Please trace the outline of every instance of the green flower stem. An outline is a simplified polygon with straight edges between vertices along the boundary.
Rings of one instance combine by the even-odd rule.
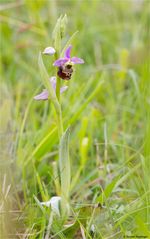
[[[61,202],[61,211],[64,218],[66,218],[66,214],[67,216],[69,212],[68,200],[69,202],[69,198],[70,180],[70,168],[69,153],[68,149],[69,145],[69,131],[68,131],[64,133],[63,130],[63,121],[62,117],[61,100],[60,94],[61,84],[61,80],[57,75],[57,68],[56,73],[56,98],[58,102],[57,106],[56,104],[55,106],[57,117],[58,124],[59,144],[59,162],[58,160],[59,165],[60,179],[61,183],[60,188],[60,193],[62,201]],[[57,60],[59,57],[60,53],[59,49],[58,44],[56,48],[55,60]]]
[[[60,95],[61,80],[58,76],[57,78],[57,70],[56,73],[56,93],[57,99],[59,103],[59,107],[60,108],[56,109],[58,124],[58,132],[60,139],[63,133],[63,127],[62,112],[61,108]],[[59,59],[58,58],[58,54],[55,54],[55,60]]]
[[[60,104],[56,106],[55,104],[56,115],[57,115],[58,129],[59,138],[61,138],[61,137],[63,133],[63,123],[62,116],[61,105]]]
[[[59,102],[60,104],[60,90],[61,84],[61,80],[58,76],[56,79],[56,95]]]
[[[61,108],[60,95],[60,85],[61,81],[60,78],[57,77],[56,86],[56,94],[59,104],[58,118],[58,122],[59,128],[58,126],[59,130],[58,128],[59,134],[60,138],[61,137],[63,133],[63,127],[62,112]]]
[[[61,80],[57,75],[57,69],[56,72],[56,95],[59,102],[60,104],[60,90],[61,84]],[[59,59],[58,58],[58,53],[55,53],[55,60]]]
[[[59,133],[60,139],[63,133],[63,124],[62,115],[61,106],[60,104],[59,116],[58,114],[59,128]]]

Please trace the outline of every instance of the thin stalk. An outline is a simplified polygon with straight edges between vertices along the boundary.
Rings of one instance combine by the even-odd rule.
[[[69,195],[70,177],[70,165],[69,163],[68,142],[69,139],[68,136],[66,141],[66,136],[64,136],[63,131],[63,122],[62,115],[60,91],[61,87],[61,80],[57,75],[57,68],[56,73],[56,95],[58,102],[59,107],[55,106],[57,117],[58,125],[59,143],[59,168],[61,185],[60,185],[61,203],[61,209],[63,217],[66,215],[64,214],[68,214],[69,210],[68,202],[69,200]],[[58,58],[58,54],[55,54],[55,60],[59,59]],[[66,167],[66,163],[67,161],[67,165]],[[60,52],[58,51],[57,51],[55,52]]]
[[[59,102],[60,104],[60,93],[61,81],[59,77],[57,77],[56,80],[56,95]]]
[[[56,114],[57,118],[57,124],[58,128],[57,126],[59,138],[60,139],[63,133],[63,124],[62,115],[61,106],[59,103],[57,106],[55,105]]]
[[[60,96],[61,80],[58,76],[57,78],[57,70],[56,73],[56,94],[59,104],[59,109],[56,109],[57,118],[58,124],[58,132],[60,139],[63,133],[63,124],[62,115],[61,104],[60,99],[61,101]],[[55,60],[57,60],[58,56],[58,54],[55,54]]]
[[[63,124],[62,115],[61,104],[59,109],[58,116],[58,132],[60,137],[60,139],[63,133]]]
[[[56,72],[56,95],[59,102],[60,104],[60,93],[61,81],[59,77],[57,75],[57,69]],[[58,54],[56,52],[55,54],[55,60],[59,59],[58,58]]]
[[[50,234],[51,228],[53,221],[53,212],[51,212],[50,215],[48,224],[47,229],[46,236],[45,234],[45,239],[49,239],[50,238]]]
[[[60,137],[60,139],[63,133],[63,127],[62,112],[61,108],[60,95],[60,86],[61,82],[60,78],[57,77],[56,86],[56,94],[59,104],[59,109],[57,113],[58,119],[58,129],[59,133],[58,131]]]

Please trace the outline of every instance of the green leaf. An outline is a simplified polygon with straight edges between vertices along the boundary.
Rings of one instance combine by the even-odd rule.
[[[37,204],[43,213],[45,213],[45,211],[44,207],[43,207],[38,199],[34,194],[33,196]]]
[[[61,22],[62,16],[60,16],[57,21],[52,34],[52,38],[54,42],[54,47],[58,53],[59,54],[61,47],[61,34],[60,30],[61,26]]]
[[[49,97],[52,101],[58,113],[60,106],[55,93],[51,84],[50,83],[48,74],[44,65],[41,53],[40,51],[38,61],[40,72],[41,77],[45,86],[47,89],[49,93]]]
[[[52,147],[51,144],[52,143],[56,143],[56,130],[57,128],[56,127],[54,128],[47,133],[36,146],[32,152],[26,160],[25,159],[24,166],[27,166],[30,161],[34,160],[34,158],[35,156],[36,160],[40,160],[38,159],[41,158],[44,154],[48,152],[50,147]]]
[[[45,86],[48,90],[50,94],[50,98],[53,99],[57,98],[56,97],[55,93],[49,81],[49,77],[43,62],[42,56],[40,51],[38,61],[40,72],[41,77]]]
[[[61,26],[60,30],[61,38],[63,38],[65,34],[67,23],[68,21],[66,13],[63,18],[61,20]]]
[[[105,72],[104,72],[101,77],[102,81],[101,79],[95,88],[91,93],[89,97],[84,100],[84,101],[78,109],[74,114],[69,120],[67,123],[71,125],[76,121],[87,106],[94,98],[96,95],[96,94],[100,93],[101,88],[103,83],[104,83],[105,75],[106,75]]]
[[[66,200],[64,201],[68,200],[69,197],[70,183],[71,174],[70,169],[69,149],[69,138],[70,132],[69,127],[62,136],[60,141],[59,156],[59,166],[61,182],[61,196]]]
[[[61,50],[61,41],[65,34],[66,27],[67,23],[67,16],[65,13],[64,17],[62,16],[59,17],[57,21],[52,34],[52,38],[54,42],[54,46],[57,52],[57,54],[58,56]]]
[[[65,45],[61,53],[60,57],[63,57],[65,51],[70,44],[71,44],[75,37],[78,32],[77,30],[76,32],[74,32]]]
[[[100,196],[97,198],[97,202],[99,202],[101,204],[105,203],[103,202],[106,201],[111,194],[115,187],[117,183],[120,178],[120,176],[117,176],[117,177],[113,179],[113,181],[109,184],[107,186]]]
[[[137,215],[136,217],[135,215],[135,219],[137,224],[140,229],[140,231],[144,233],[146,237],[147,236],[149,239],[150,237],[150,232],[148,228],[148,224],[147,226],[146,223],[144,223],[142,219]]]

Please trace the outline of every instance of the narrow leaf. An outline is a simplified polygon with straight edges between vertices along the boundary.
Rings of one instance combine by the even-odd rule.
[[[69,150],[69,136],[70,132],[69,127],[64,134],[62,136],[60,141],[59,158],[59,166],[61,182],[61,190],[62,198],[65,198],[63,199],[68,200],[69,196],[70,184],[70,167]]]
[[[62,16],[60,16],[57,21],[53,31],[52,36],[54,43],[54,47],[59,54],[61,47],[61,22]]]
[[[37,204],[43,213],[45,213],[45,211],[44,207],[43,207],[38,199],[34,194],[33,196]]]
[[[38,61],[40,71],[41,77],[45,86],[47,89],[49,93],[49,97],[52,101],[53,102],[56,109],[58,111],[60,107],[55,93],[51,84],[50,83],[48,74],[44,65],[41,53],[40,51]]]
[[[97,202],[101,203],[99,204],[103,204],[103,202],[107,200],[111,194],[115,187],[117,183],[120,178],[120,176],[119,176],[115,178],[114,177],[113,181],[109,184],[107,186],[100,196],[97,198]]]
[[[95,88],[88,98],[86,99],[85,100],[78,109],[71,118],[72,119],[69,119],[68,123],[71,124],[73,124],[79,117],[86,107],[93,99],[96,95],[97,93],[101,93],[100,92],[101,87],[104,82],[104,80],[101,80],[97,86],[96,88],[95,86]],[[102,79],[106,76],[105,75],[103,72]]]
[[[77,30],[76,32],[74,32],[65,45],[65,46],[62,51],[60,56],[63,57],[65,51],[70,44],[71,44],[75,37],[78,32]]]
[[[61,21],[61,30],[60,28],[61,32],[61,38],[63,38],[65,34],[67,23],[68,22],[67,15],[65,14]]]

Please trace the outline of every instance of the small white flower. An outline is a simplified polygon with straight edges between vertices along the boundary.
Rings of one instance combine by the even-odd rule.
[[[48,55],[54,55],[56,51],[55,50],[53,47],[46,47],[43,52],[43,54]]]
[[[94,232],[95,232],[95,225],[93,223],[91,226],[91,231]]]
[[[52,211],[59,216],[60,216],[60,203],[61,197],[57,196],[52,197],[49,201],[45,202],[42,202],[39,204],[44,205],[48,207],[51,207]]]

